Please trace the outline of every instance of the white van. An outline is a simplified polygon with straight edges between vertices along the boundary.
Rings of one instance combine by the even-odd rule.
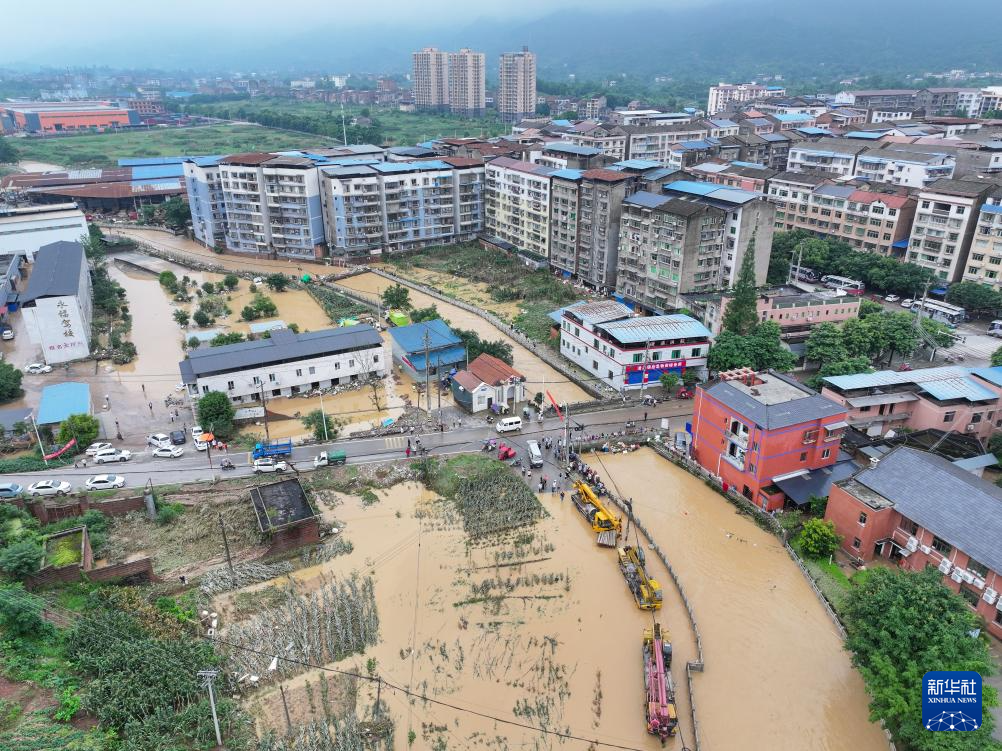
[[[534,440],[529,440],[527,443],[529,462],[531,468],[538,468],[543,466],[543,459],[538,442]]]
[[[522,421],[521,417],[515,416],[513,417],[507,417],[499,419],[496,424],[497,433],[502,433],[521,430],[522,426]]]

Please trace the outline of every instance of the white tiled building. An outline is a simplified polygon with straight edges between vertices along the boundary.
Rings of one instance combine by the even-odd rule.
[[[498,157],[486,165],[485,220],[485,234],[512,244],[517,247],[545,257],[549,255],[551,175],[556,171],[551,168],[506,157]]]
[[[962,280],[992,285],[997,290],[1002,290],[1002,187],[988,196],[978,213],[977,224],[972,240],[970,252]]]

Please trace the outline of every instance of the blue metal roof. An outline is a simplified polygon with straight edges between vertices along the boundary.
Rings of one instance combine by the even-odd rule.
[[[710,119],[708,122],[719,128],[726,128],[735,127],[738,125],[734,121],[727,119]]]
[[[639,191],[623,201],[624,203],[649,208],[656,208],[669,201],[665,196],[652,193],[645,191]]]
[[[830,132],[822,128],[816,127],[803,127],[795,129],[799,132],[810,135],[825,135]]]
[[[637,317],[600,324],[598,326],[624,344],[658,340],[679,339],[711,339],[711,333],[702,323],[684,314],[672,314],[659,316]]]
[[[574,169],[559,169],[550,176],[560,178],[571,180],[577,180],[582,178],[583,172],[582,170]]]
[[[44,387],[42,391],[37,420],[39,424],[53,424],[61,422],[71,415],[76,414],[91,414],[90,386],[86,383],[72,382],[65,382]]]
[[[985,212],[997,214],[1002,214],[1002,205],[984,204],[980,209],[980,211]]]
[[[735,166],[755,168],[758,169],[767,169],[767,166],[764,164],[752,162],[740,161],[736,160],[731,162],[731,165]]]
[[[720,189],[720,186],[712,183],[699,182],[695,181],[680,180],[669,184],[664,188],[696,195],[707,195]]]
[[[758,136],[769,142],[789,141],[790,139],[783,135],[778,133],[765,133]]]
[[[997,386],[1002,387],[1002,366],[997,367],[985,367],[972,369],[971,373],[976,376]]]
[[[850,131],[843,136],[846,138],[851,138],[875,140],[881,138],[885,135],[885,131]]]
[[[427,160],[416,162],[377,162],[371,165],[374,170],[382,173],[405,172],[440,169],[452,169],[452,166],[440,160]]]
[[[953,378],[921,383],[921,389],[932,397],[940,400],[963,399],[970,401],[992,400],[997,399],[997,394],[978,384],[972,378]]]
[[[464,362],[466,358],[466,351],[465,346],[460,345],[452,347],[429,351],[428,358],[433,366],[446,365],[451,365]],[[416,371],[422,371],[426,369],[425,364],[425,355],[423,349],[418,352],[407,353],[407,358]]]
[[[733,188],[725,187],[716,184],[693,181],[682,180],[665,185],[664,189],[666,193],[675,192],[700,196],[712,200],[730,204],[744,204],[759,197],[758,193]]]
[[[783,113],[772,115],[781,122],[800,122],[814,119],[814,116],[809,114],[795,113]]]
[[[614,163],[611,168],[621,168],[643,170],[656,168],[661,166],[661,163],[656,161],[636,159],[629,159]]]
[[[991,467],[998,463],[998,459],[993,453],[988,453],[977,456],[968,458],[954,460],[953,464],[964,469],[969,471]]]
[[[180,177],[184,175],[182,163],[172,163],[161,165],[154,165],[132,166],[132,176],[134,180],[156,179]]]
[[[551,121],[551,124],[559,126],[568,127],[572,126],[574,124],[570,120],[566,119],[556,119]]]
[[[578,145],[565,142],[560,141],[545,143],[543,147],[546,150],[566,153],[584,156],[595,156],[601,154],[602,150],[597,148]]]
[[[893,248],[901,249],[905,249],[909,247],[909,238],[907,238],[894,242],[892,245]]]
[[[423,352],[425,347],[424,336],[427,331],[429,337],[429,347],[434,350],[461,344],[462,340],[455,334],[451,330],[445,322],[440,319],[432,320],[389,329],[389,334],[396,344],[407,353]]]
[[[912,384],[919,390],[938,400],[964,399],[971,401],[993,400],[998,398],[996,394],[978,383],[970,374],[977,371],[956,366],[945,366],[904,372],[886,370],[873,373],[826,377],[824,381],[844,391],[850,390]],[[984,368],[979,370],[986,372],[989,377],[981,376],[990,381],[994,378],[1002,380],[1002,368]]]

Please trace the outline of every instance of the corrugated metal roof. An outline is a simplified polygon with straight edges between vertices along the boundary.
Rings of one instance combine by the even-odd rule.
[[[788,141],[791,140],[787,137],[778,133],[765,133],[761,134],[757,134],[765,141],[772,142]]]
[[[584,156],[596,156],[602,153],[602,150],[598,148],[582,146],[562,141],[544,143],[544,150],[560,152]]]
[[[884,456],[875,467],[866,468],[855,476],[854,481],[890,500],[901,514],[994,571],[1002,571],[1002,496],[1002,490],[938,455],[902,446]],[[846,489],[852,494],[851,482]]]
[[[90,386],[86,383],[72,382],[65,382],[44,387],[42,391],[39,407],[37,422],[41,424],[53,424],[61,422],[71,415],[76,414],[91,414]]]
[[[593,302],[582,301],[563,308],[562,310],[573,314],[589,325],[600,324],[631,317],[634,313],[630,308],[619,302],[612,300],[601,300]]]
[[[886,370],[868,373],[826,377],[822,380],[840,389],[849,390],[913,383],[923,383],[927,381],[962,377],[966,376],[969,370],[959,366],[942,366],[944,367],[931,368],[905,372]]]
[[[640,170],[653,169],[661,166],[660,162],[648,160],[634,159],[629,159],[614,163],[611,168],[620,168]]]
[[[197,376],[257,367],[270,363],[302,359],[363,347],[378,346],[383,342],[378,333],[368,324],[299,334],[287,329],[273,331],[270,338],[190,351],[188,359],[181,362],[183,380],[190,384]]]
[[[583,172],[582,170],[572,169],[560,169],[552,173],[551,177],[572,180],[578,180],[582,178]]]
[[[399,327],[390,327],[389,333],[394,342],[406,352],[411,353],[423,351],[425,347],[424,338],[426,331],[429,337],[429,345],[432,349],[445,347],[462,343],[462,341],[441,318]]]
[[[997,395],[986,388],[977,384],[973,379],[964,377],[932,381],[921,384],[921,389],[933,397],[940,400],[963,399],[970,401],[992,400],[997,399]]]
[[[659,316],[633,317],[626,320],[619,320],[598,324],[600,328],[608,333],[624,344],[658,340],[695,338],[710,339],[712,334],[702,323],[688,316],[681,314]],[[632,313],[625,305],[621,307]]]
[[[132,168],[132,176],[133,180],[160,179],[167,178],[177,178],[183,176],[183,164],[177,164],[136,166]]]
[[[876,131],[853,131],[845,134],[844,137],[847,138],[874,140],[882,138],[885,134],[884,132]]]
[[[989,213],[998,214],[1002,214],[1002,205],[985,204],[981,206],[980,211]]]
[[[1002,387],[1002,365],[995,367],[985,367],[972,369],[970,373],[994,385]]]
[[[30,302],[40,298],[56,296],[70,296],[78,294],[82,267],[85,262],[83,246],[76,241],[59,241],[41,246],[35,255],[35,260],[26,290],[20,297],[22,303]]]
[[[844,414],[847,410],[842,406],[796,382],[792,379],[770,371],[764,378],[777,378],[802,392],[804,397],[771,404],[765,404],[726,381],[715,383],[705,391],[709,395],[727,406],[743,417],[766,429],[776,429]]]
[[[666,196],[659,195],[645,191],[639,191],[628,198],[624,200],[624,204],[630,204],[648,208],[657,208],[665,203],[669,200]]]
[[[693,181],[682,180],[667,184],[663,187],[666,193],[676,192],[685,194],[698,196],[729,204],[743,204],[759,198],[759,194],[734,188],[724,187],[711,183],[705,183]]]
[[[457,345],[449,347],[437,349],[430,349],[428,355],[428,359],[434,367],[454,365],[458,363],[465,363],[466,353],[465,345]],[[415,370],[421,371],[425,370],[425,354],[422,348],[419,352],[407,352],[407,358]]]

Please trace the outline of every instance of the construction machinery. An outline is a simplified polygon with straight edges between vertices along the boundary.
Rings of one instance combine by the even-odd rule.
[[[648,733],[658,736],[663,744],[670,737],[676,735],[678,722],[675,700],[675,689],[670,670],[671,666],[672,649],[667,633],[662,631],[661,624],[655,621],[652,628],[645,629],[643,643],[644,677],[646,693],[646,716]]]
[[[577,509],[587,520],[591,524],[593,531],[598,533],[597,544],[609,547],[615,547],[618,536],[621,532],[622,524],[620,518],[610,512],[587,483],[576,480],[573,484],[574,491],[571,495],[571,499]]]
[[[662,606],[662,589],[659,583],[647,575],[645,557],[642,548],[627,545],[618,548],[619,564],[622,572],[639,608],[643,610],[659,610]]]

